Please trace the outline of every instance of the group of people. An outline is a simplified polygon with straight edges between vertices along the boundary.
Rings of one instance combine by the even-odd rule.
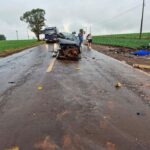
[[[79,42],[80,48],[84,40],[84,36],[85,32],[81,29],[79,32],[78,37],[79,37],[79,41],[80,43]],[[87,45],[89,49],[91,49],[92,41],[92,36],[90,32],[86,37]]]

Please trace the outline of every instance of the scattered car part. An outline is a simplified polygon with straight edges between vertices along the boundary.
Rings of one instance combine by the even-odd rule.
[[[150,66],[148,65],[135,64],[133,64],[134,69],[135,68],[144,69],[150,69]]]
[[[119,82],[114,86],[117,88],[121,88],[122,86],[123,85]]]

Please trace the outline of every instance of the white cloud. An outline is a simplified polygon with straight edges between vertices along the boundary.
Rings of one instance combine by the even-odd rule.
[[[27,0],[6,0],[1,2],[0,17],[0,33],[5,34],[8,39],[16,39],[16,29],[19,33],[19,38],[23,39],[27,37],[27,25],[19,20],[20,16],[26,11],[30,10],[34,8],[43,8],[46,12],[46,20],[47,18],[46,24],[49,26],[57,26],[61,31],[65,30],[70,32],[74,31],[78,32],[79,28],[83,28],[89,32],[90,25],[91,26],[93,34],[109,34],[113,33],[134,32],[139,32],[140,24],[141,13],[141,9],[142,2],[141,0],[103,0],[105,1],[97,0],[78,0],[74,1],[68,0],[33,0],[35,1]],[[149,4],[147,1],[147,5],[145,10],[144,23],[144,31],[147,32],[149,31],[150,21],[149,17],[150,15],[149,8]],[[136,4],[141,4],[138,7],[133,9],[133,10],[123,14],[121,13],[123,12],[138,5]],[[33,37],[33,33],[30,33],[30,37]],[[121,14],[121,16],[117,15]]]

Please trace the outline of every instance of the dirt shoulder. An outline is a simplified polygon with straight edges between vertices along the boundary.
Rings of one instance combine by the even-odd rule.
[[[130,65],[133,66],[138,64],[138,66],[135,66],[138,68],[146,72],[150,73],[150,56],[146,56],[142,57],[132,55],[131,53],[135,51],[135,50],[127,48],[119,47],[108,46],[98,45],[93,44],[92,47],[94,49],[97,51],[109,56],[113,57],[114,58]],[[149,67],[146,69],[142,67],[146,65],[147,66]]]

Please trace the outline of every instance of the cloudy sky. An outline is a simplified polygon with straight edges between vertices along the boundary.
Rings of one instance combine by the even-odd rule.
[[[46,12],[46,26],[57,26],[60,31],[66,31],[68,32],[77,31],[81,28],[83,28],[89,32],[91,27],[92,33],[98,35],[104,34],[121,33],[127,33],[139,32],[141,15],[142,4],[142,0],[74,0],[76,1],[68,0],[2,0],[0,7],[0,34],[4,34],[9,39],[16,39],[16,29],[19,35],[19,39],[27,39],[28,32],[31,38],[33,38],[34,34],[30,32],[27,28],[27,24],[20,21],[20,16],[25,12],[30,10],[34,8],[43,8]],[[150,32],[150,10],[149,12],[150,5],[150,1],[146,0],[145,14],[144,19],[144,32]]]

